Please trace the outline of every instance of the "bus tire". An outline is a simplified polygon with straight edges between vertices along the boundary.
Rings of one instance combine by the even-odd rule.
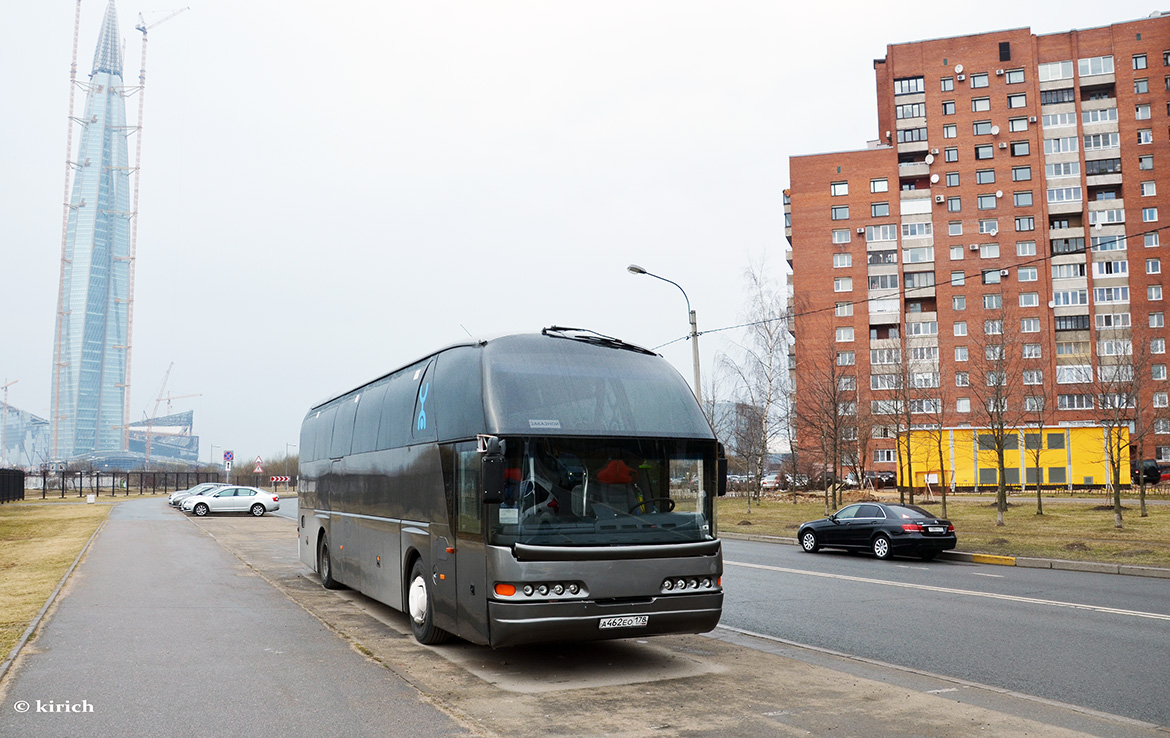
[[[323,585],[327,589],[339,589],[343,587],[333,576],[333,569],[328,546],[327,536],[322,534],[318,542],[317,555],[317,569]]]
[[[443,643],[450,638],[450,634],[434,625],[432,601],[430,585],[427,580],[421,559],[416,559],[412,567],[407,587],[407,614],[410,620],[413,635],[420,644],[431,645]]]

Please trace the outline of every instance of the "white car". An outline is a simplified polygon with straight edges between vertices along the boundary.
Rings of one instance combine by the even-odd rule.
[[[227,485],[219,482],[209,482],[199,484],[191,488],[182,490],[178,490],[170,494],[168,498],[168,503],[173,506],[178,507],[183,499],[190,496],[195,495]]]
[[[181,503],[181,510],[192,512],[197,516],[205,516],[212,512],[247,512],[257,517],[279,509],[279,495],[253,487],[225,486],[185,498]]]

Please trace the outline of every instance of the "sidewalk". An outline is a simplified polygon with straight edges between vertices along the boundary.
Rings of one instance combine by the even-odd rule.
[[[361,655],[311,615],[278,592],[208,536],[156,498],[118,503],[55,607],[4,682],[0,713],[0,736],[222,736],[241,735],[320,736],[376,736],[467,735],[468,731],[389,671]]]

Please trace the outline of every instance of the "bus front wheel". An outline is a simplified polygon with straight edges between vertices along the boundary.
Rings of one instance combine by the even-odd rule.
[[[429,645],[444,643],[451,636],[447,632],[435,626],[431,601],[430,585],[427,581],[421,559],[414,561],[409,580],[407,595],[407,613],[410,619],[413,635],[419,643]]]
[[[319,539],[317,554],[317,569],[323,585],[327,589],[339,589],[343,586],[333,577],[331,559],[328,544],[327,536],[323,535]]]

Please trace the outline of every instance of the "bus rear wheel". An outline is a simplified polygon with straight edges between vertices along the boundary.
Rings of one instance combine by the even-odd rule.
[[[317,551],[317,569],[323,585],[327,589],[339,589],[343,586],[333,578],[331,558],[329,552],[327,536],[323,534],[320,538]]]
[[[449,633],[435,626],[431,601],[430,585],[427,581],[421,559],[414,561],[412,568],[407,591],[407,613],[410,619],[413,635],[419,643],[429,645],[441,644],[451,638]]]

